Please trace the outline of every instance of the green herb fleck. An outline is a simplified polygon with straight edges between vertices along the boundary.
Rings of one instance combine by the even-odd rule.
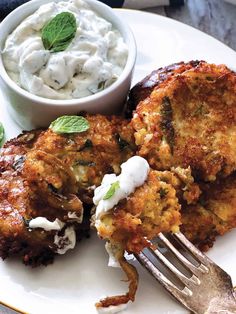
[[[119,181],[115,181],[117,182],[112,183],[109,189],[103,198],[103,200],[106,200],[111,198],[120,187]]]
[[[192,116],[202,115],[203,111],[203,105],[201,105],[193,112]]]
[[[215,78],[210,76],[206,76],[206,80],[210,81],[214,81],[215,79]]]
[[[121,151],[122,151],[126,148],[130,146],[129,143],[122,138],[121,137],[119,134],[115,134],[115,137]]]
[[[82,145],[78,151],[80,152],[88,148],[92,148],[93,146],[93,144],[91,140],[89,139],[87,139],[83,145]]]
[[[26,228],[29,228],[29,222],[33,219],[26,219],[26,218],[22,216],[22,219],[24,224]]]
[[[206,206],[206,200],[202,198],[200,198],[199,201],[198,201],[201,206],[204,207]]]
[[[171,153],[173,154],[174,145],[174,141],[175,133],[172,121],[173,119],[173,114],[171,104],[169,97],[164,97],[162,101],[160,113],[161,113],[161,122],[160,124],[163,134],[167,141],[170,147]]]
[[[75,166],[79,165],[84,166],[91,166],[89,167],[94,166],[97,164],[95,162],[83,160],[77,160],[74,165]]]
[[[0,121],[0,147],[3,145],[5,137],[5,131],[2,123]]]
[[[75,36],[77,28],[75,16],[71,13],[67,12],[63,12],[57,15],[44,26],[42,30],[42,39],[45,49],[52,51],[50,52],[55,52],[64,51],[68,46],[72,40]]]
[[[106,81],[102,81],[97,84],[99,85],[93,84],[93,85],[88,87],[88,90],[93,94],[94,94],[101,91],[105,89],[106,85]]]
[[[23,166],[24,162],[26,158],[25,156],[20,156],[16,158],[16,156],[13,164],[12,163],[12,168],[17,171],[21,170]]]
[[[87,131],[89,128],[89,124],[87,120],[83,117],[81,116],[61,116],[51,123],[50,127],[53,131],[54,132],[60,134],[79,133]]]
[[[98,87],[98,91],[103,90],[105,89],[105,85],[106,81],[101,81],[100,83],[99,81]]]
[[[48,188],[50,192],[54,194],[58,194],[59,191],[58,190],[55,186],[49,183],[48,184]]]
[[[165,197],[168,193],[168,190],[161,187],[159,191],[160,197],[161,199]]]
[[[201,104],[194,112],[193,110],[192,116],[199,116],[207,114],[208,112],[207,108],[203,106],[205,105]]]

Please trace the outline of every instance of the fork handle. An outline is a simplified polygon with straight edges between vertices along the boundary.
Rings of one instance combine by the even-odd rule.
[[[218,313],[225,314],[235,314],[236,312],[236,300],[233,296],[233,295],[229,297],[231,298],[224,298],[220,300],[218,299],[214,302],[211,303],[208,309],[204,314],[214,314]]]

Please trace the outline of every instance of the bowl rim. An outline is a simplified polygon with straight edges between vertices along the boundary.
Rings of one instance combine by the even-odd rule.
[[[109,14],[111,24],[116,24],[116,27],[123,37],[128,48],[128,56],[126,64],[121,74],[116,81],[105,89],[92,95],[80,98],[66,99],[59,100],[55,99],[41,97],[33,94],[19,86],[15,81],[11,79],[7,72],[3,63],[1,49],[1,45],[4,45],[7,37],[16,27],[13,28],[4,38],[0,39],[0,78],[16,93],[32,102],[34,104],[58,106],[78,106],[81,104],[89,103],[100,100],[115,91],[127,78],[132,72],[135,64],[137,53],[137,48],[135,39],[132,31],[126,22],[122,21],[120,17],[116,15],[113,9],[107,5],[97,0],[83,0],[86,2],[103,17],[102,10]],[[14,10],[7,16],[4,19],[0,24],[0,33],[2,28],[6,27],[10,28],[15,17],[20,15],[22,11],[34,4],[31,15],[42,5],[52,2],[69,1],[67,0],[32,0],[23,4]],[[22,21],[27,17],[23,17],[21,21]]]

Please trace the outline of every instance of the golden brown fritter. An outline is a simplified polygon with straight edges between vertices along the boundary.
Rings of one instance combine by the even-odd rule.
[[[84,232],[88,231],[88,222],[86,229],[84,224],[79,224],[68,217],[68,210],[77,214],[78,217],[82,215],[82,204],[76,195],[49,191],[48,198],[44,197],[45,194],[43,189],[38,189],[32,185],[31,177],[35,174],[29,166],[30,162],[35,167],[35,161],[32,155],[34,143],[40,132],[29,132],[5,144],[0,160],[1,173],[0,182],[0,255],[3,259],[9,256],[18,255],[22,257],[25,264],[29,264],[34,266],[51,262],[57,249],[54,242],[55,231],[46,231],[40,228],[34,229],[29,229],[28,221],[39,216],[45,217],[51,221],[57,218],[66,223],[65,227],[60,234],[63,235],[63,231],[68,225],[74,226],[77,231],[79,239]],[[37,181],[42,181],[42,177],[41,173],[48,170],[42,163],[38,168]],[[58,180],[63,180],[63,175],[58,172]],[[69,202],[66,196],[70,196]],[[61,202],[61,198],[63,202],[63,208]],[[64,184],[68,184],[67,180]],[[81,227],[82,231],[78,231]]]
[[[131,253],[139,253],[145,246],[149,246],[148,241],[154,237],[160,232],[176,232],[180,223],[180,206],[176,195],[176,191],[173,186],[166,182],[169,178],[165,178],[165,174],[160,172],[151,170],[145,183],[126,199],[122,201],[110,212],[101,218],[101,222],[98,228],[98,235],[102,238],[119,243],[123,248],[125,250]]]
[[[138,104],[133,116],[132,123],[135,130],[135,137],[139,155],[145,157],[153,168],[159,170],[169,169],[173,166],[191,167],[194,177],[207,181],[214,181],[217,176],[224,177],[236,170],[236,74],[223,65],[218,66],[201,61],[187,64],[181,63],[168,72],[163,70],[155,72],[138,85],[130,95],[141,93],[141,100]],[[151,87],[146,88],[150,80]],[[132,96],[134,100],[133,107],[136,105],[134,96]],[[162,72],[164,77],[160,78]]]
[[[0,187],[0,256],[4,258],[14,255],[21,255],[26,264],[36,265],[50,262],[57,250],[54,239],[57,234],[62,237],[67,227],[73,226],[77,234],[77,239],[88,234],[90,209],[91,197],[94,189],[101,181],[105,173],[113,171],[118,172],[120,164],[134,154],[135,149],[133,133],[128,121],[117,117],[105,117],[98,115],[86,117],[89,122],[90,127],[88,131],[79,134],[59,135],[49,129],[45,131],[32,131],[8,142],[4,145],[0,159],[1,182]],[[37,217],[44,217],[53,222],[57,218],[66,224],[61,231],[46,231],[41,228],[29,229],[29,221]],[[79,197],[85,202],[83,207]],[[83,219],[82,224],[79,218]]]
[[[230,176],[217,182],[205,185],[200,185],[203,192],[197,205],[183,206],[181,213],[182,217],[181,219],[182,223],[181,230],[191,241],[205,251],[211,247],[217,235],[222,235],[236,226],[236,175],[235,173]]]
[[[97,230],[100,237],[109,241],[106,246],[108,251],[111,251],[115,258],[120,264],[127,276],[129,283],[129,290],[125,295],[110,297],[100,301],[96,306],[98,307],[107,307],[111,305],[116,305],[126,303],[134,300],[138,282],[138,275],[134,267],[124,260],[124,254],[125,250],[131,253],[139,253],[145,247],[150,246],[148,241],[162,231],[177,231],[180,223],[180,206],[177,199],[175,190],[171,185],[160,179],[158,171],[150,171],[147,179],[145,183],[126,199],[122,201],[111,211],[101,217],[99,225],[97,225]]]
[[[124,252],[133,253],[139,253],[146,247],[150,246],[150,240],[157,236],[161,232],[177,232],[181,223],[180,208],[179,199],[186,203],[194,203],[199,198],[200,190],[194,182],[189,169],[184,169],[178,168],[171,171],[160,171],[150,170],[148,177],[146,182],[125,199],[121,201],[111,210],[102,216],[96,226],[99,236],[108,241],[106,245],[107,250],[120,264],[127,276],[129,283],[129,291],[126,295],[106,298],[96,305],[99,307],[106,307],[110,305],[115,305],[127,302],[134,299],[137,286],[138,277],[135,269],[124,260]]]
[[[142,80],[135,85],[130,91],[125,113],[128,118],[132,118],[133,111],[135,110],[139,102],[143,100],[149,96],[155,87],[159,86],[162,82],[166,81],[175,75],[180,74],[189,69],[196,67],[199,63],[199,61],[191,61],[187,63],[183,62],[175,63],[153,71],[147,76]]]
[[[90,126],[88,131],[82,133],[66,135],[57,134],[49,129],[42,133],[35,145],[35,149],[39,149],[51,154],[55,157],[61,160],[63,164],[68,166],[75,175],[78,185],[79,195],[84,202],[88,203],[92,203],[93,192],[94,188],[100,184],[104,174],[113,172],[120,173],[120,165],[130,157],[135,154],[136,148],[134,141],[133,131],[129,121],[119,117],[107,117],[100,115],[93,116],[86,116]]]

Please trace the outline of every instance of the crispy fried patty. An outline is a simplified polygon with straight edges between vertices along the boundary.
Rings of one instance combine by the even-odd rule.
[[[146,247],[151,245],[150,241],[154,238],[161,232],[177,232],[181,223],[180,204],[180,200],[186,204],[195,203],[199,196],[200,192],[199,188],[194,182],[190,169],[183,169],[179,168],[172,168],[172,171],[162,171],[150,170],[147,179],[143,185],[139,187],[125,199],[121,201],[111,210],[104,214],[96,225],[99,236],[108,241],[106,247],[109,254],[114,256],[126,274],[129,282],[129,290],[126,295],[121,296],[109,297],[101,301],[96,305],[99,307],[126,303],[130,300],[134,300],[138,280],[136,270],[124,260],[124,252],[135,253],[139,253]]]
[[[30,264],[34,266],[51,262],[57,250],[53,241],[57,231],[46,231],[41,228],[29,229],[29,222],[32,218],[44,217],[53,222],[57,218],[66,224],[60,234],[62,237],[66,227],[73,226],[77,234],[77,240],[88,234],[91,205],[91,199],[94,189],[101,181],[105,173],[114,172],[119,173],[121,163],[125,161],[135,153],[135,147],[133,133],[128,121],[118,117],[105,117],[97,114],[96,116],[86,116],[90,126],[88,131],[82,133],[66,135],[59,135],[49,129],[45,131],[40,130],[26,133],[6,143],[1,151],[0,164],[0,248],[0,256],[4,258],[15,255],[21,256],[25,264]],[[70,213],[83,218],[82,223],[73,218],[68,217]]]
[[[129,109],[136,107],[132,120],[132,124],[135,130],[135,137],[139,155],[146,158],[152,167],[159,170],[169,169],[173,166],[191,167],[194,177],[199,180],[214,181],[218,177],[226,177],[236,169],[236,74],[223,65],[218,66],[201,61],[201,62],[180,63],[154,72],[135,87],[131,92]]]
[[[50,128],[40,135],[35,145],[35,149],[40,149],[58,159],[72,171],[77,181],[76,188],[82,201],[86,203],[92,203],[93,192],[96,186],[100,184],[103,177],[106,173],[114,173],[118,174],[120,171],[120,165],[136,153],[136,148],[134,140],[133,130],[128,119],[126,120],[121,117],[107,117],[100,115],[86,115],[89,124],[89,128],[86,132],[75,134],[67,134],[63,135],[54,133]]]
[[[46,198],[44,189],[37,187],[36,182],[44,183],[42,175],[43,171],[46,170],[45,164],[41,163],[37,170],[37,180],[33,182],[31,177],[35,174],[29,164],[36,166],[32,154],[39,153],[34,150],[35,143],[39,137],[42,131],[33,131],[24,134],[11,141],[7,142],[1,152],[0,165],[1,172],[0,183],[0,256],[4,259],[7,257],[16,255],[21,256],[25,264],[35,266],[52,262],[56,249],[54,242],[55,231],[46,232],[40,228],[29,230],[29,220],[38,216],[48,218],[51,222],[57,218],[66,223],[69,220],[70,225],[75,227],[79,240],[84,234],[88,234],[89,225],[88,220],[83,224],[77,224],[72,220],[68,219],[66,208],[62,208],[61,199],[63,199],[63,204],[69,205],[70,210],[80,215],[82,210],[82,202],[75,196],[70,195],[73,201],[68,202],[67,199],[68,194],[64,193],[63,194],[48,192]],[[64,173],[59,173],[57,179],[62,182]],[[74,180],[70,178],[71,182]]]

